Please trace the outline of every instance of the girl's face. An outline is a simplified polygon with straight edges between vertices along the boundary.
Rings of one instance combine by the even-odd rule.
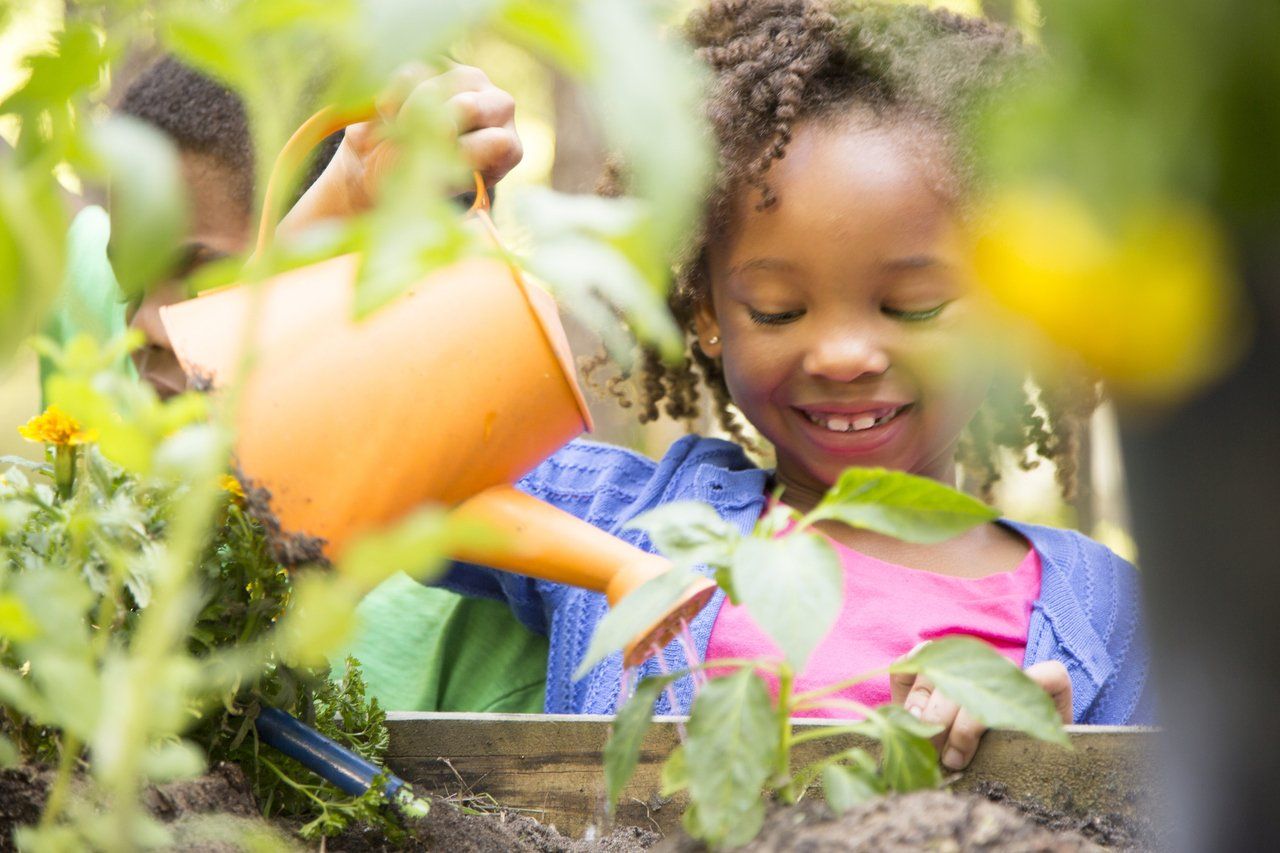
[[[783,159],[772,164],[767,178],[778,201],[764,212],[755,210],[758,193],[742,193],[726,232],[707,249],[712,298],[696,314],[699,345],[708,356],[721,358],[729,392],[748,420],[776,447],[777,475],[790,503],[814,501],[849,466],[881,466],[954,481],[954,443],[985,395],[991,376],[979,357],[976,297],[970,294],[970,267],[962,230],[950,204],[939,191],[942,148],[912,126],[845,122],[804,123],[796,128]]]

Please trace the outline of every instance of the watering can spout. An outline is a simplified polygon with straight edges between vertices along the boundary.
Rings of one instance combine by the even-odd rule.
[[[495,486],[480,493],[458,506],[452,513],[456,519],[477,523],[510,537],[505,546],[461,549],[453,556],[463,560],[536,577],[548,577],[577,587],[604,592],[611,608],[637,588],[671,568],[670,562],[656,555],[648,553],[510,486]],[[714,584],[701,577],[691,584],[665,615],[637,634],[623,651],[625,666],[639,665],[655,649],[664,648],[687,622],[700,611],[714,592]]]

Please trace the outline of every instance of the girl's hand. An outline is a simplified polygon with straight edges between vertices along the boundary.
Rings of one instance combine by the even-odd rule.
[[[932,739],[941,757],[943,766],[951,770],[960,770],[968,766],[975,754],[980,740],[988,728],[936,689],[927,678],[910,674],[890,675],[892,701],[926,723],[941,726],[943,730]],[[1072,723],[1072,694],[1070,678],[1065,667],[1059,661],[1046,661],[1028,667],[1025,672],[1045,690],[1053,700],[1063,723]]]
[[[407,100],[425,97],[442,101],[456,122],[460,150],[469,166],[482,175],[488,187],[494,185],[522,160],[523,149],[514,125],[515,102],[510,94],[495,86],[479,68],[459,65],[433,77],[424,66],[412,66],[399,73],[377,105],[380,118],[347,126],[342,142],[329,164],[281,223],[280,232],[294,231],[324,219],[345,217],[369,209],[375,201],[378,185],[398,153],[395,144],[385,138],[385,124],[394,119]]]

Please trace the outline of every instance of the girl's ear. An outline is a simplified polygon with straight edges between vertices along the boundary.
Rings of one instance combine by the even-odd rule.
[[[720,357],[722,348],[719,325],[715,315],[714,307],[710,298],[703,298],[694,309],[694,324],[698,348],[709,358],[715,359]]]

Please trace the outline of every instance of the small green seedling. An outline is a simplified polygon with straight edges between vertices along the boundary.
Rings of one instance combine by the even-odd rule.
[[[1011,662],[977,639],[957,636],[930,642],[899,662],[806,692],[794,692],[795,677],[839,616],[844,582],[838,557],[828,542],[812,529],[818,522],[832,520],[918,543],[939,542],[997,517],[987,505],[929,479],[883,469],[848,469],[812,511],[803,515],[776,502],[747,537],[731,527],[708,506],[696,503],[670,504],[635,520],[677,568],[649,584],[675,598],[683,590],[693,565],[707,565],[731,601],[745,606],[782,652],[782,660],[719,660],[697,667],[718,673],[698,692],[691,709],[685,741],[667,759],[661,776],[664,797],[687,790],[690,802],[682,819],[690,834],[714,846],[738,846],[756,836],[764,819],[764,793],[792,805],[819,779],[831,807],[839,813],[876,795],[936,787],[943,779],[931,737],[940,731],[895,706],[869,707],[834,695],[855,684],[893,672],[923,675],[988,726],[1018,730],[1049,741],[1068,744],[1054,706],[1047,694]],[[633,772],[657,696],[673,680],[688,674],[688,670],[641,680],[632,698],[619,710],[604,756],[608,800],[611,809]],[[602,623],[579,672],[584,672],[620,647],[617,638],[630,636],[665,601],[646,601],[637,594],[638,605],[624,599]],[[855,732],[880,742],[879,761],[860,748],[838,749],[805,767],[793,768],[793,747],[805,742],[829,740]],[[833,708],[848,712],[856,721],[793,731],[792,716],[809,710]],[[764,674],[777,679],[778,695],[772,699]]]

